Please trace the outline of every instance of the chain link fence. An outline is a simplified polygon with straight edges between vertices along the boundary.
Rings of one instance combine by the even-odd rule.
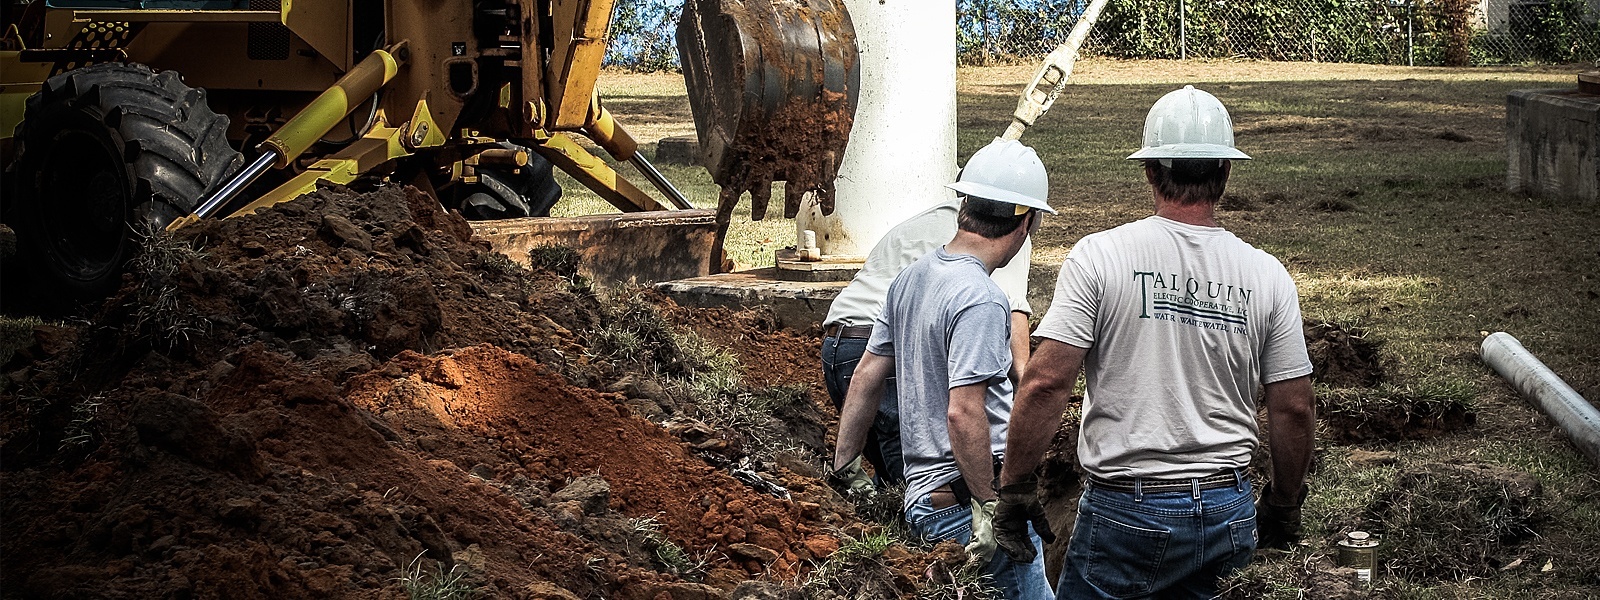
[[[1460,66],[1535,63],[1600,62],[1600,0],[1110,0],[1083,49],[1084,54],[1134,59],[1240,58],[1244,59]],[[958,0],[958,54],[963,64],[1027,63],[1042,57],[1064,41],[1089,0]],[[647,71],[678,68],[674,41],[681,0],[617,0],[608,64]]]
[[[1600,1],[1567,0],[1110,0],[1085,45],[1084,54],[1124,58],[1239,58],[1269,60],[1465,66],[1520,63],[1562,63],[1600,60]],[[1030,59],[1048,52],[1065,39],[1088,0],[964,0],[958,3],[960,55],[964,61],[978,64]]]

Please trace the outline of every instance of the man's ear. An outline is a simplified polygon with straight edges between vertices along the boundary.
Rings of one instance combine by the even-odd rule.
[[[1144,162],[1145,172],[1148,184],[1153,186],[1156,184],[1155,177],[1155,166],[1154,161],[1146,160]]]

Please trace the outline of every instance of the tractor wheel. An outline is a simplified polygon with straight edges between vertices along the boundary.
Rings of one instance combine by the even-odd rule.
[[[20,152],[11,178],[15,187],[6,202],[3,219],[17,234],[18,251],[5,270],[7,309],[61,314],[111,294],[118,286],[124,264],[139,248],[142,236],[165,227],[171,220],[189,213],[200,199],[240,167],[243,158],[225,139],[230,120],[208,108],[204,90],[187,87],[175,71],[158,72],[138,64],[106,63],[74,70],[49,78],[40,91],[27,99],[24,119],[16,131]]]
[[[529,163],[514,172],[508,169],[480,167],[480,183],[468,188],[472,192],[463,200],[460,210],[468,220],[489,220],[524,217],[547,217],[562,195],[562,188],[554,176],[553,164],[540,155],[520,146],[504,144],[508,149],[528,151]]]

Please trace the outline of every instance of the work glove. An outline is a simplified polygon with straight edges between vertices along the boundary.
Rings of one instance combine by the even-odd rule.
[[[1055,542],[1055,536],[1049,525],[1043,506],[1037,499],[1037,480],[1032,475],[1023,480],[1000,488],[998,492],[999,497],[994,522],[995,537],[1000,549],[1004,550],[1012,561],[1024,564],[1032,563],[1037,553],[1029,531],[1029,524],[1045,544]]]
[[[999,501],[991,499],[986,501],[973,498],[971,502],[971,538],[965,548],[969,558],[968,566],[978,571],[984,571],[992,560],[997,547],[994,524],[995,516]]]
[[[1306,496],[1306,489],[1303,485],[1299,499],[1292,505],[1282,506],[1269,501],[1272,495],[1272,485],[1270,481],[1265,487],[1261,496],[1256,505],[1256,517],[1258,532],[1257,547],[1265,549],[1289,549],[1299,542],[1302,528],[1302,505]]]
[[[876,494],[876,489],[871,478],[861,466],[862,457],[858,455],[855,459],[845,466],[830,473],[827,477],[828,484],[843,497],[850,498],[873,498]]]

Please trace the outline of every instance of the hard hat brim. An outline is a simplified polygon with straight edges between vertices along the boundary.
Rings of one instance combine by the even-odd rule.
[[[1232,147],[1218,144],[1187,143],[1185,144],[1173,144],[1144,148],[1128,156],[1127,160],[1166,159],[1214,159],[1251,160],[1250,156]]]
[[[1014,204],[1045,211],[1052,214],[1057,214],[1057,211],[1041,200],[1015,192],[986,184],[970,181],[958,181],[945,186],[962,194],[989,200]]]

